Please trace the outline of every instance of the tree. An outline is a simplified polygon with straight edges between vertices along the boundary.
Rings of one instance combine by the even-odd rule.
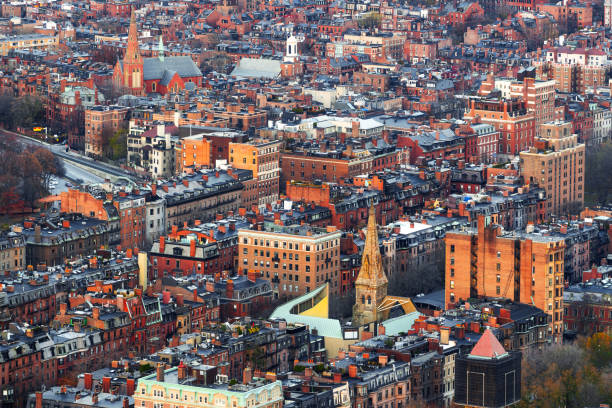
[[[574,344],[548,346],[542,350],[527,351],[523,355],[522,381],[523,397],[519,407],[530,407],[555,408],[559,407],[576,408],[582,408],[586,406],[597,406],[601,403],[608,401],[611,396],[611,390],[607,386],[604,376],[591,364],[585,350]]]
[[[112,160],[119,160],[127,158],[127,129],[119,129],[114,132],[109,128],[105,128],[102,132],[102,146],[105,157]]]
[[[609,366],[612,361],[612,337],[606,333],[600,332],[594,334],[586,340],[586,348],[592,362],[598,368]]]
[[[40,99],[29,96],[25,96],[15,100],[12,104],[10,114],[14,117],[12,118],[14,126],[18,126],[24,128],[31,128],[34,124],[41,123],[44,119],[44,108]]]
[[[55,156],[47,149],[41,147],[35,150],[33,154],[41,165],[41,176],[44,188],[48,188],[48,186],[51,176],[57,173]]]
[[[612,191],[612,179],[609,174],[612,174],[612,160],[608,159],[612,156],[612,142],[609,141],[600,145],[596,148],[587,149],[585,160],[585,194],[587,199],[598,205],[606,205],[608,202],[608,197]]]
[[[381,14],[376,12],[371,12],[362,17],[358,22],[358,26],[361,28],[372,28],[379,27],[381,22],[382,18]]]

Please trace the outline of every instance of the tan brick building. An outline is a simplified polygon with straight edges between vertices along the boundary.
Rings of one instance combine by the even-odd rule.
[[[340,240],[342,233],[331,225],[324,229],[307,226],[286,226],[268,223],[261,226],[261,230],[239,230],[239,237],[238,266],[240,273],[246,275],[250,269],[259,271],[265,279],[269,279],[273,284],[274,289],[279,297],[296,297],[311,291],[328,281],[331,293],[340,294]]]
[[[281,141],[258,139],[243,143],[229,143],[229,164],[238,169],[251,170],[253,174],[253,179],[257,180],[258,205],[263,205],[274,202],[278,199],[279,195],[280,163],[280,151]]]
[[[0,234],[0,273],[4,274],[5,272],[25,269],[26,265],[25,255],[26,253],[26,245],[22,230],[19,226],[15,226],[11,232],[4,233]]]
[[[478,228],[470,228],[460,231],[448,232],[445,237],[446,251],[445,286],[445,304],[447,309],[462,300],[479,297],[502,298],[533,305],[545,311],[550,317],[549,331],[557,343],[562,340],[563,326],[564,251],[565,247],[563,238],[527,233],[506,233],[496,222],[497,215],[488,217],[478,216]]]
[[[572,122],[547,122],[541,126],[541,136],[528,151],[520,153],[520,160],[521,171],[526,183],[537,184],[546,190],[548,198],[548,212],[558,216],[565,215],[569,212],[582,207],[584,203],[584,173],[585,145],[578,142],[578,136],[572,133]]]

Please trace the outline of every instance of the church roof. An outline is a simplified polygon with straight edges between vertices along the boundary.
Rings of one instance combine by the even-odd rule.
[[[480,339],[473,348],[469,356],[476,358],[491,359],[503,357],[507,356],[508,354],[495,336],[490,329],[486,329]]]
[[[178,73],[175,71],[166,70],[164,72],[160,82],[161,85],[167,86],[175,75]]]
[[[190,56],[173,56],[171,57],[166,57],[162,60],[156,57],[150,58],[145,58],[143,62],[143,76],[144,80],[148,80],[163,79],[166,74],[166,71],[176,71],[181,78],[202,76],[202,73]]]

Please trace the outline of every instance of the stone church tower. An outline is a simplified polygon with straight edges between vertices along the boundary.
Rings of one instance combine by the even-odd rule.
[[[379,322],[382,318],[382,311],[378,310],[387,295],[388,281],[383,269],[382,258],[379,247],[376,220],[375,211],[372,205],[369,210],[369,216],[367,228],[367,233],[362,258],[362,262],[358,277],[355,282],[356,294],[355,304],[353,308],[353,324],[361,326],[374,322]]]
[[[143,59],[139,51],[138,34],[138,30],[135,18],[134,10],[132,10],[126,51],[122,64],[121,86],[129,91],[133,95],[142,95],[144,86],[143,79]]]

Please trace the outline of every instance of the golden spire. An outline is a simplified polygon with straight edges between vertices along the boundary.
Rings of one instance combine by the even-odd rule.
[[[362,256],[362,264],[359,274],[355,283],[358,284],[378,286],[388,283],[383,267],[378,238],[375,209],[372,203],[369,209],[369,215],[364,248]]]

